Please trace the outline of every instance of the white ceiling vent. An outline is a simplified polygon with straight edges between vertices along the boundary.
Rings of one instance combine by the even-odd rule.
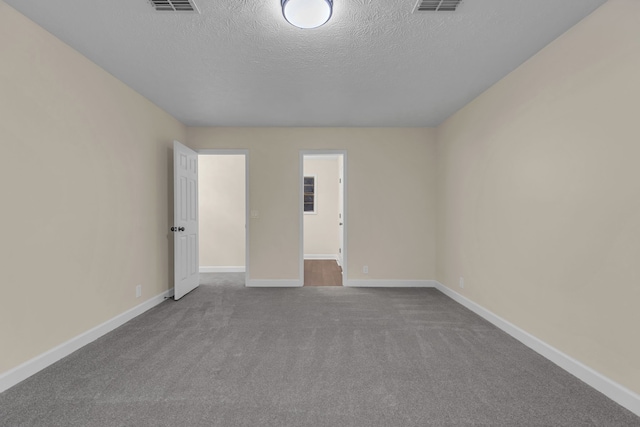
[[[450,12],[455,11],[458,6],[462,0],[418,0],[413,12]]]
[[[198,9],[193,0],[149,0],[149,2],[157,11],[166,12],[185,12],[200,13]]]

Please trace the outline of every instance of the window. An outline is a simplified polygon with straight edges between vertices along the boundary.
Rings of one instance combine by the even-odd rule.
[[[316,181],[316,176],[304,176],[303,180],[304,184],[304,214],[316,214],[316,189],[315,185]]]

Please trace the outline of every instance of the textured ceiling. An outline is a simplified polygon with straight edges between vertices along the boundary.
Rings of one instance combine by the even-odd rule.
[[[334,12],[330,21],[318,29],[302,30],[289,25],[281,15],[280,0],[195,0],[202,14],[156,12],[146,0],[4,0],[9,4],[73,47],[187,125],[208,126],[436,126],[602,4],[604,0],[464,0],[456,12],[412,13],[416,0],[334,0]]]

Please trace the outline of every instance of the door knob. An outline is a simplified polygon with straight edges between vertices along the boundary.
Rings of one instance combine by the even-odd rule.
[[[180,227],[179,226],[178,231],[181,231],[179,232],[185,231],[185,227]]]
[[[177,231],[177,228],[176,227],[172,227],[171,226],[170,231],[175,232]]]
[[[344,224],[342,222],[338,224],[341,226]]]

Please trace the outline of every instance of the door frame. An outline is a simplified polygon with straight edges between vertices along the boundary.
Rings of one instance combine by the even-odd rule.
[[[342,276],[342,286],[347,286],[348,254],[348,243],[347,238],[348,234],[347,230],[348,224],[348,163],[347,150],[318,149],[320,150],[300,150],[299,155],[299,237],[299,274],[301,286],[304,286],[304,187],[303,183],[304,179],[304,156],[342,155],[343,161],[343,202],[342,206],[343,210],[342,220],[343,224],[342,228],[343,238],[342,257],[343,255]]]
[[[194,151],[196,151],[198,155],[243,155],[245,159],[245,229],[245,287],[249,283],[250,277],[250,241],[249,236],[250,232],[249,221],[249,187],[249,150],[245,149],[199,149]]]
[[[198,176],[199,172],[198,163],[198,152],[174,139],[173,146],[173,220],[171,230],[173,234],[173,261],[174,275],[173,300],[179,300],[199,286],[199,232]]]

